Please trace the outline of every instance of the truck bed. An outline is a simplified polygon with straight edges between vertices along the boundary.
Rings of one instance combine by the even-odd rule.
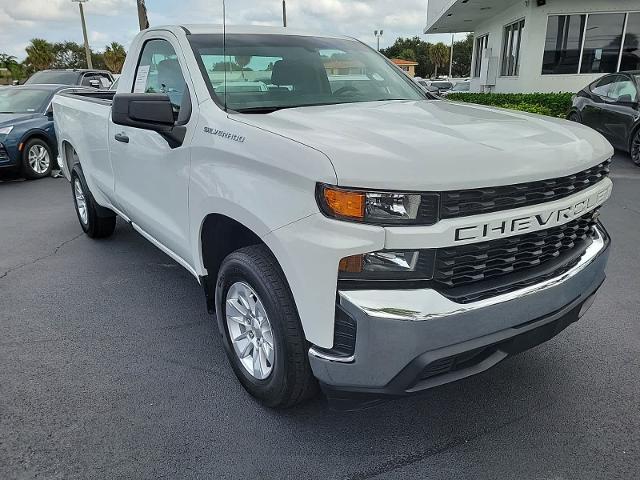
[[[95,102],[108,105],[112,105],[113,98],[117,91],[113,90],[104,91],[106,90],[79,90],[77,91],[63,92],[58,94],[58,96],[62,96],[76,98],[80,100]]]

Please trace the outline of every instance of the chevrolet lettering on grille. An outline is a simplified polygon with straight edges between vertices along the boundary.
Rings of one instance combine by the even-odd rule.
[[[612,183],[608,180],[605,185],[585,194],[568,198],[563,202],[552,202],[556,205],[553,209],[548,208],[537,213],[522,215],[516,215],[512,217],[483,223],[477,223],[456,228],[454,235],[454,242],[466,242],[481,241],[496,239],[540,230],[564,224],[579,217],[601,205],[609,198],[612,190]]]

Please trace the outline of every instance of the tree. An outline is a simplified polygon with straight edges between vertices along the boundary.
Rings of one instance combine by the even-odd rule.
[[[54,43],[52,46],[55,58],[51,68],[62,69],[74,69],[87,68],[86,55],[84,46],[71,41]]]
[[[417,35],[412,38],[398,38],[391,47],[381,50],[382,53],[389,58],[403,58],[403,52],[407,53],[410,51],[414,53],[414,58],[410,58],[418,63],[416,70],[416,76],[427,77],[433,72],[433,65],[429,57],[428,52],[430,44],[421,40]]]
[[[112,42],[111,45],[107,46],[103,55],[105,64],[108,69],[113,73],[120,74],[126,58],[126,52],[124,46],[116,42]]]
[[[56,58],[55,52],[52,44],[43,39],[35,38],[31,40],[30,45],[26,47],[27,58],[26,58],[25,63],[29,70],[33,72],[51,68]]]
[[[416,54],[414,50],[409,48],[405,48],[407,49],[402,50],[398,56],[397,57],[397,58],[405,60],[414,61],[416,61]]]
[[[429,51],[429,57],[435,68],[434,76],[438,76],[438,68],[444,66],[448,63],[450,55],[450,49],[444,44],[441,42],[430,46]]]
[[[473,34],[468,34],[465,40],[454,42],[453,65],[452,71],[454,77],[465,77],[470,76],[471,68],[471,63],[473,48]]]

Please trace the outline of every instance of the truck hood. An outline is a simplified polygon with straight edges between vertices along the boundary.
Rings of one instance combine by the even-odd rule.
[[[588,168],[613,156],[613,148],[601,135],[589,128],[568,121],[519,112],[444,101],[388,101],[284,109],[266,115],[244,114],[235,119],[305,144],[326,154],[335,169],[339,185],[383,189],[426,190],[444,190],[504,185],[569,175]]]

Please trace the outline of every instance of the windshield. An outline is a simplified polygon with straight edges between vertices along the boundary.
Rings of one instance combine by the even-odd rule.
[[[470,84],[467,82],[463,83],[459,83],[455,85],[454,86],[452,89],[454,91],[469,91],[470,89]]]
[[[448,89],[452,88],[452,83],[448,82],[441,82],[435,81],[437,82],[431,82],[431,85],[440,89]]]
[[[342,39],[263,34],[249,35],[232,34],[226,36],[226,62],[223,56],[222,35],[193,35],[189,38],[210,91],[219,104],[226,104],[229,109],[241,112],[268,112],[280,109],[304,106],[391,100],[425,100],[425,95],[408,77],[373,50],[356,41]]]
[[[20,88],[9,87],[0,89],[0,113],[34,113],[43,111],[45,106],[51,95],[50,91],[39,89],[26,89]]]
[[[42,71],[36,73],[27,80],[24,84],[51,84],[74,85],[78,83],[79,72],[71,71]]]

